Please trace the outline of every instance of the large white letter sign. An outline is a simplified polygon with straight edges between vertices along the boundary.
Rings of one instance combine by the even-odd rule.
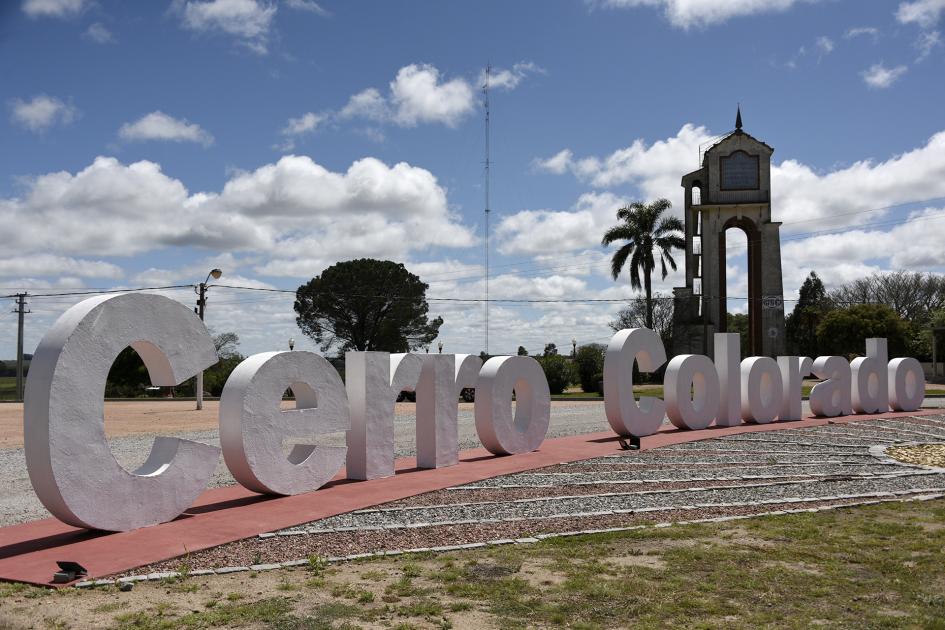
[[[417,467],[431,469],[458,464],[458,402],[461,389],[468,387],[475,387],[482,361],[474,355],[465,354],[453,355],[434,354],[424,356],[420,378],[416,388],[416,433]]]
[[[741,362],[741,414],[744,421],[762,424],[771,422],[781,411],[783,392],[782,376],[777,363],[771,357],[750,357]]]
[[[678,355],[669,362],[664,378],[664,394],[667,405],[667,415],[672,423],[680,429],[702,429],[707,427],[717,415],[719,409],[720,395],[719,380],[713,364],[708,357],[701,355]]]
[[[116,460],[107,443],[104,428],[104,393],[107,376],[114,360],[122,350],[131,345],[145,363],[153,385],[169,386],[178,384],[218,361],[213,342],[202,321],[186,306],[160,295],[124,294],[89,298],[67,310],[44,336],[33,357],[27,383],[24,412],[24,444],[27,467],[33,487],[45,507],[56,517],[73,526],[112,531],[125,531],[172,520],[189,507],[205,487],[216,466],[220,449],[192,441],[163,437],[155,438],[148,460],[135,472],[127,472]]]
[[[852,385],[852,408],[858,413],[874,413],[885,412],[889,410],[888,376],[887,369],[888,359],[887,340],[883,338],[871,338],[866,340],[866,357],[855,358],[851,363]]]
[[[831,417],[843,415],[848,415],[852,413],[851,391],[851,370],[850,365],[842,356],[821,356],[814,361],[812,371],[815,376],[826,380],[814,386],[809,397],[810,408],[813,414],[820,417]]]
[[[715,365],[720,387],[720,406],[715,424],[719,426],[736,426],[742,423],[741,405],[740,374],[740,335],[736,333],[716,333],[714,337]]]
[[[227,381],[220,400],[220,439],[226,464],[236,480],[245,487],[256,492],[284,495],[293,495],[315,490],[330,480],[345,463],[346,448],[295,444],[287,457],[283,449],[285,439],[313,437],[322,434],[346,431],[350,426],[344,385],[336,370],[322,357],[309,351],[259,353],[238,364]],[[281,410],[282,395],[290,386],[296,400],[296,410]]]
[[[550,390],[542,368],[535,359],[525,356],[499,356],[490,359],[482,366],[476,388],[475,421],[477,433],[484,447],[491,452],[498,455],[525,453],[536,450],[546,435],[550,420]],[[516,404],[513,420],[510,404],[514,388]]]
[[[389,354],[385,352],[347,352],[345,368],[351,427],[347,434],[347,477],[351,479],[366,480],[394,475],[394,420],[396,399],[401,391],[415,389],[423,364],[419,356],[411,354]]]
[[[913,358],[896,358],[889,362],[888,370],[889,403],[894,411],[914,411],[920,407],[925,395],[925,380],[924,373],[918,361]]]
[[[786,356],[778,356],[777,363],[781,373],[782,385],[782,405],[779,414],[779,419],[783,421],[794,421],[802,419],[802,387],[803,379],[811,373],[813,361],[810,357]]]
[[[621,330],[611,338],[606,352],[603,371],[604,383],[605,413],[611,427],[619,436],[648,436],[659,430],[665,414],[665,403],[661,399],[650,397],[641,397],[639,407],[635,400],[633,390],[633,367],[635,361],[642,373],[652,373],[666,361],[665,349],[661,339],[653,330],[642,328]]]

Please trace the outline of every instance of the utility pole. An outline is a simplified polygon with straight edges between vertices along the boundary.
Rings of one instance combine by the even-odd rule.
[[[219,279],[222,275],[222,270],[215,268],[208,273],[205,280],[195,287],[195,291],[198,296],[197,305],[194,310],[198,315],[202,322],[204,318],[206,300],[206,293],[210,278]],[[196,410],[203,410],[203,390],[204,374],[202,369],[197,375],[196,380]]]
[[[485,300],[484,304],[485,324],[485,354],[489,356],[489,301],[490,249],[489,245],[490,229],[490,175],[491,160],[490,151],[490,106],[489,93],[491,73],[491,64],[487,64],[484,84],[482,88],[484,97],[485,121],[485,242]]]
[[[205,296],[206,292],[206,282],[198,284],[197,291],[198,296],[197,305],[195,309],[201,321],[204,321],[204,313],[206,300]],[[203,386],[204,376],[203,369],[197,373],[195,391],[196,401],[196,410],[202,410],[203,406]]]
[[[17,360],[16,371],[16,391],[17,401],[23,401],[24,397],[24,384],[23,380],[24,374],[24,359],[23,355],[24,341],[24,315],[30,312],[26,310],[26,303],[27,293],[16,294],[17,302],[16,310],[14,312],[18,314]]]

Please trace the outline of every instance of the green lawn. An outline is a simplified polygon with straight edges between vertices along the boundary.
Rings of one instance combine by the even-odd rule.
[[[328,566],[316,561],[307,569],[189,578],[137,585],[132,593],[118,593],[114,588],[58,592],[15,585],[0,585],[0,626],[101,627],[128,629],[210,628],[240,626],[283,629],[384,627],[391,628],[687,628],[807,628],[818,626],[853,628],[945,628],[945,500],[893,503],[820,512],[545,540],[533,545],[511,545],[464,552],[413,555]]]
[[[0,400],[16,400],[16,377],[0,377]]]

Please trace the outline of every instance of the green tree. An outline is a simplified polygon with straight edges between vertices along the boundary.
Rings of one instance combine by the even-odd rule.
[[[545,345],[543,352],[543,356],[557,355],[558,351],[554,343],[549,343]]]
[[[667,346],[671,345],[673,329],[673,321],[674,301],[671,295],[658,293],[652,297],[651,329],[657,333]],[[618,312],[616,319],[608,325],[616,332],[624,329],[646,327],[647,305],[645,298],[632,298],[629,304]]]
[[[683,222],[677,217],[662,216],[671,206],[671,202],[663,197],[649,204],[635,202],[617,211],[616,215],[621,223],[609,229],[603,237],[602,243],[605,247],[617,241],[626,241],[614,254],[611,261],[612,276],[615,281],[629,259],[630,280],[632,288],[636,290],[644,289],[646,308],[646,327],[653,329],[653,315],[651,275],[657,265],[653,253],[658,253],[663,280],[669,275],[667,265],[674,271],[678,268],[671,253],[675,249],[684,249],[685,241],[681,234],[684,230]],[[641,271],[643,275],[642,286],[640,277]]]
[[[787,342],[792,353],[804,356],[816,356],[823,353],[818,349],[818,327],[825,317],[833,308],[833,302],[828,296],[824,285],[815,271],[811,271],[800,288],[798,301],[793,310],[787,317],[785,323]]]
[[[520,345],[518,348],[517,353],[518,356],[528,356],[528,352],[525,347]]]
[[[863,354],[865,350],[865,339],[875,337],[887,338],[890,356],[901,356],[906,349],[909,338],[909,330],[905,321],[889,306],[876,304],[860,304],[834,310],[826,314],[817,328],[817,340],[821,355],[827,354],[853,356]]]
[[[602,373],[604,360],[605,347],[601,344],[588,344],[579,347],[573,361],[576,369],[579,382],[583,391],[589,393],[597,391],[598,387],[598,376]]]
[[[337,346],[339,354],[349,350],[368,351],[405,352],[427,346],[436,338],[443,321],[440,317],[428,319],[428,305],[425,297],[428,286],[399,263],[369,259],[359,259],[335,264],[297,289],[294,307],[297,316],[296,321],[302,332],[320,344],[322,352]]]
[[[572,364],[567,358],[557,354],[549,354],[536,358],[545,374],[551,394],[556,395],[560,395],[574,380],[574,372]]]

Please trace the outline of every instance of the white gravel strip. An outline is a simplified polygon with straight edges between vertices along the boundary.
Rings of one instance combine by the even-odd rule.
[[[767,516],[801,513],[814,513],[838,509],[893,502],[925,501],[941,498],[945,495],[939,493],[912,496],[890,497],[879,500],[869,500],[860,502],[821,506],[814,508],[783,510],[751,514],[657,523],[622,527],[539,534],[535,536],[516,539],[501,539],[480,543],[390,551],[354,554],[340,557],[330,557],[321,559],[329,563],[347,562],[368,558],[378,558],[393,555],[427,553],[443,551],[456,551],[513,544],[535,544],[547,539],[629,531],[651,528],[655,529],[676,526],[743,520]],[[104,586],[112,586],[125,582],[132,582],[182,578],[220,573],[223,569],[199,569],[184,573],[176,572],[161,573],[161,577],[151,577],[159,574],[131,576],[112,580],[89,580],[76,583],[74,588],[88,588]],[[259,570],[269,570],[277,568],[292,568],[310,564],[309,559],[298,559],[275,564],[255,565],[248,567],[229,567],[229,572]]]

